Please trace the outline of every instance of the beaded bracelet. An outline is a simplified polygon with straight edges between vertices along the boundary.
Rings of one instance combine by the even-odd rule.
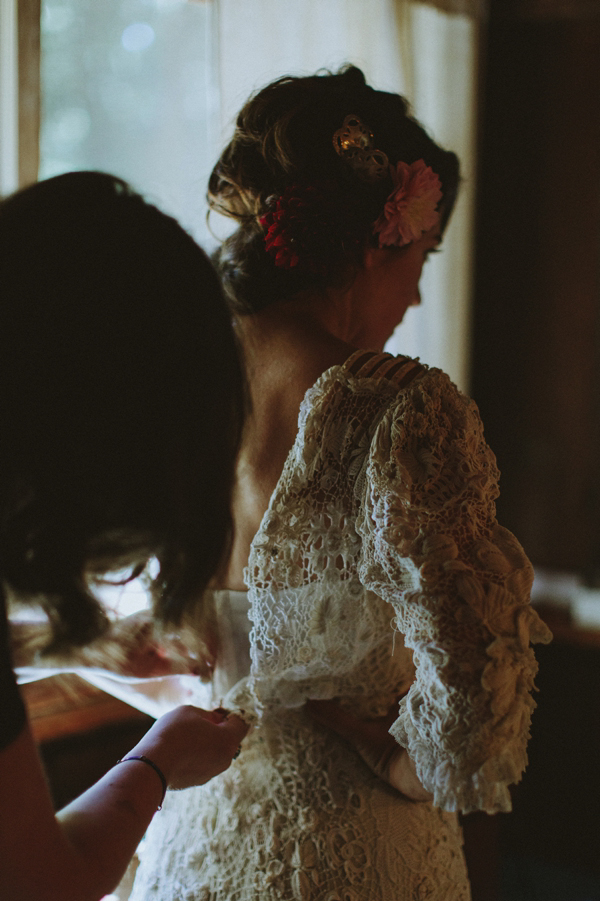
[[[167,782],[165,776],[157,765],[151,760],[142,754],[141,756],[130,756],[118,760],[117,764],[130,761],[140,761],[151,767],[159,777],[161,781],[163,792],[160,803],[157,808],[157,810],[161,810],[166,795],[167,787]]]

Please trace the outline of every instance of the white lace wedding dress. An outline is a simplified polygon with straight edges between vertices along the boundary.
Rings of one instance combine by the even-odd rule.
[[[466,901],[470,898],[455,810],[509,810],[508,784],[519,779],[525,765],[535,663],[529,641],[549,641],[548,631],[528,604],[532,569],[517,540],[495,522],[498,470],[485,440],[475,404],[460,394],[444,374],[404,358],[356,353],[342,366],[333,367],[308,391],[301,409],[297,438],[252,548],[247,574],[249,593],[214,593],[222,650],[215,677],[215,700],[243,710],[255,725],[230,769],[203,787],[168,794],[162,812],[155,816],[140,851],[141,862],[130,901]],[[361,717],[381,716],[405,692],[392,733],[409,751],[423,785],[434,795],[434,803],[409,801],[375,776],[345,742],[313,722],[301,707],[307,698],[339,698]]]

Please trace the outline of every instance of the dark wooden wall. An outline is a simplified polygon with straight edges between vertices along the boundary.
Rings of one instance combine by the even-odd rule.
[[[600,3],[583,0],[492,0],[483,58],[473,342],[472,393],[480,407],[488,441],[495,450],[502,473],[498,518],[520,538],[534,564],[578,573],[600,585]],[[599,743],[600,638],[581,645],[567,625],[554,644],[536,651],[540,663],[538,709],[533,716],[530,764],[520,785],[515,788],[513,815],[499,818],[499,847],[481,850],[484,861],[498,856],[504,877],[515,867],[514,884],[501,898],[597,898],[600,779],[597,766]],[[567,891],[538,881],[564,872],[593,878],[594,891],[578,894],[573,883]],[[484,824],[476,839],[493,828]],[[476,896],[490,898],[493,887]]]
[[[487,40],[483,91],[474,322],[472,393],[480,406],[488,440],[496,452],[502,475],[499,515],[503,523],[518,535],[535,564],[584,572],[594,579],[600,569],[600,5],[561,4],[561,16],[524,16],[518,4],[493,2]]]

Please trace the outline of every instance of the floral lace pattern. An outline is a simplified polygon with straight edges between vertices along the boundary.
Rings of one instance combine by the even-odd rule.
[[[226,773],[199,788],[168,794],[163,809],[153,821],[140,852],[141,861],[131,901],[243,901],[397,901],[402,898],[412,901],[468,901],[469,895],[462,858],[460,834],[454,817],[425,804],[409,802],[378,779],[343,742],[317,728],[300,711],[288,711],[273,720],[268,719],[245,740],[242,754]]]
[[[327,371],[309,391],[301,408],[298,435],[253,545],[248,568],[252,664],[250,677],[232,689],[225,703],[242,707],[256,723],[232,768],[203,787],[170,794],[148,832],[131,901],[442,901],[466,901],[470,898],[455,809],[508,810],[508,786],[523,770],[536,664],[528,641],[548,639],[547,630],[527,604],[532,570],[516,539],[496,524],[494,511],[498,474],[493,456],[484,441],[476,408],[439,372],[379,355],[357,371],[353,360]],[[404,693],[392,732],[410,752],[422,782],[434,795],[434,804],[411,802],[376,778],[348,745],[312,722],[300,707],[307,698],[339,698],[361,716],[380,716]]]

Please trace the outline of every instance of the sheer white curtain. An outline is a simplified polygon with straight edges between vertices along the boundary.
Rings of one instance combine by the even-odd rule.
[[[411,3],[405,5],[402,27],[408,74],[408,96],[412,101],[417,117],[440,143],[456,152],[461,160],[462,183],[456,207],[442,246],[444,252],[433,257],[426,265],[422,280],[422,306],[412,308],[390,342],[390,350],[421,356],[423,362],[445,369],[463,390],[468,390],[469,372],[470,311],[476,157],[475,150],[477,82],[477,20],[470,15],[445,12],[431,4]],[[459,7],[464,9],[467,3],[463,0]]]
[[[283,74],[306,74],[352,62],[362,67],[372,85],[408,95],[418,117],[441,143],[457,151],[463,164],[463,189],[441,253],[428,262],[423,282],[423,308],[410,311],[389,348],[418,357],[449,372],[462,388],[468,388],[469,305],[474,169],[474,127],[477,13],[484,0],[207,0],[193,3],[175,0],[42,0],[42,104],[41,177],[76,168],[100,168],[120,174],[174,215],[203,243],[211,244],[205,225],[204,193],[209,171],[232,130],[235,114],[251,92]],[[0,0],[3,86],[0,107],[3,129],[0,138],[0,188],[12,189],[15,169],[15,94],[6,88],[15,67],[7,40],[14,31],[16,0]]]
[[[444,243],[444,252],[428,262],[423,282],[423,307],[410,311],[390,343],[391,350],[421,357],[424,362],[444,368],[462,388],[468,388],[469,303],[473,209],[476,55],[476,24],[474,14],[476,0],[437,0],[437,4],[388,0],[217,0],[222,142],[230,136],[237,111],[251,92],[283,74],[309,74],[321,68],[335,69],[347,61],[361,66],[372,86],[407,94],[419,119],[439,142],[457,152],[461,159],[464,180],[459,201]],[[445,12],[450,7],[460,12]]]

